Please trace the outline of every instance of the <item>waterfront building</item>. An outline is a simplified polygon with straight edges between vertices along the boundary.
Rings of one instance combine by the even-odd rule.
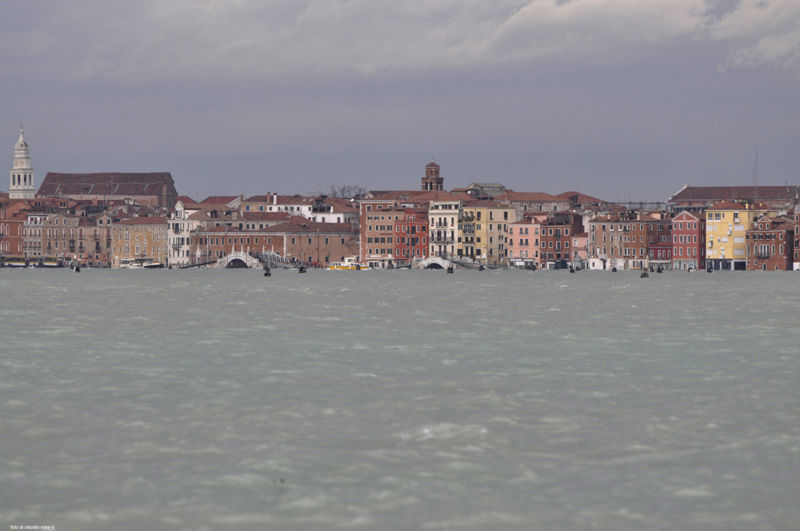
[[[14,147],[14,152],[12,166],[10,173],[9,199],[31,199],[35,196],[34,171],[31,165],[31,161],[30,148],[24,138],[24,132],[21,126],[19,132],[19,137]]]
[[[755,220],[765,215],[776,215],[778,211],[765,204],[757,204],[747,203],[743,204],[724,201],[713,205],[706,210],[706,268],[710,264],[714,270],[746,270],[747,266],[746,247],[746,233]]]
[[[248,254],[256,254],[273,253],[283,256],[284,250],[284,244],[283,237],[267,233],[267,229],[240,229],[236,226],[224,225],[216,225],[212,226],[202,226],[193,231],[191,235],[191,249],[192,263],[202,264],[215,261],[235,252],[244,252]]]
[[[571,250],[571,264],[577,268],[584,269],[588,266],[588,235],[585,231],[574,235],[573,234]]]
[[[428,211],[409,208],[404,210],[403,217],[395,222],[395,245],[394,256],[398,265],[409,265],[415,260],[422,260],[428,257],[429,219]]]
[[[365,199],[360,201],[359,207],[360,217],[359,253],[360,261],[374,268],[389,268],[394,267],[395,231],[395,223],[405,215],[405,208],[401,207],[397,201],[392,199]]]
[[[540,223],[540,238],[539,267],[549,269],[566,268],[572,257],[571,250],[572,236],[583,232],[582,217],[578,214],[567,212],[554,212],[548,214]]]
[[[84,266],[105,267],[109,266],[109,257],[111,233],[111,219],[105,215],[95,218],[91,218],[70,213],[58,213],[49,215],[34,229],[41,233],[41,250],[37,253],[32,252],[28,255],[33,259],[37,256],[65,262],[75,262]]]
[[[429,201],[428,209],[428,223],[430,230],[429,239],[430,245],[427,255],[436,256],[447,259],[457,256],[460,242],[458,237],[459,229],[459,215],[462,204],[461,199],[448,197]]]
[[[650,213],[639,213],[630,212],[623,214],[615,214],[598,217],[588,222],[589,253],[589,269],[640,269],[658,265],[669,268],[671,263],[672,246],[671,241],[671,222],[665,214],[656,212]]]
[[[705,269],[705,253],[706,249],[705,240],[705,214],[686,210],[679,213],[672,220],[672,268],[678,270]]]
[[[267,233],[283,237],[283,256],[311,266],[327,267],[332,262],[343,262],[345,257],[354,256],[358,253],[358,235],[351,225],[346,223],[318,223],[298,217],[293,217],[288,221],[269,228]]]
[[[746,264],[747,270],[775,271],[792,269],[794,252],[794,226],[793,219],[788,217],[779,217],[761,216],[753,222],[750,229],[746,231]]]
[[[793,258],[793,270],[800,270],[800,205],[796,205],[790,212],[791,219],[793,220],[793,228],[794,240],[793,245],[794,249]]]
[[[24,227],[26,216],[25,209],[28,205],[23,201],[13,201],[7,197],[0,197],[0,257],[4,258],[11,257],[24,257]]]
[[[214,261],[224,257],[234,252],[243,252],[251,255],[268,254],[275,254],[294,262],[308,265],[325,267],[332,262],[344,261],[344,257],[356,255],[358,248],[358,241],[354,229],[348,224],[315,223],[300,216],[293,216],[287,221],[261,228],[251,224],[251,229],[221,225],[198,229],[192,233],[193,254],[198,263]]]
[[[525,219],[508,224],[508,240],[507,244],[508,258],[509,265],[516,267],[539,267],[540,263],[539,258],[539,234],[541,223],[537,218],[527,217]]]
[[[200,221],[196,219],[192,219],[192,215],[202,209],[202,206],[187,196],[180,196],[169,215],[167,236],[168,240],[168,249],[167,266],[172,267],[181,267],[191,264],[193,259],[191,248],[191,232],[196,229]]]
[[[179,198],[170,172],[138,173],[110,172],[106,173],[64,173],[48,172],[36,196],[67,198],[77,200],[94,200],[104,203],[115,200],[133,202],[150,209],[166,212],[174,206]]]
[[[163,217],[136,217],[123,219],[114,223],[111,231],[112,237],[112,267],[166,265],[168,261],[168,244],[167,229],[168,219]]]
[[[506,251],[508,224],[516,221],[516,211],[514,207],[487,200],[477,200],[463,203],[460,229],[463,245],[463,255],[484,265],[496,266],[505,265],[507,260]]]

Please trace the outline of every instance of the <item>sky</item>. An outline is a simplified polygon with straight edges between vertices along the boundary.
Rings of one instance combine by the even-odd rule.
[[[24,127],[39,185],[47,172],[170,171],[180,193],[197,199],[213,194],[326,193],[332,185],[355,185],[374,190],[418,189],[427,163],[436,160],[448,189],[476,182],[499,182],[514,190],[558,193],[573,189],[612,201],[663,201],[684,186],[763,184],[800,183],[800,0],[82,0],[78,2],[5,0],[0,5],[0,149],[5,141],[6,165],[10,168],[20,125]],[[8,190],[8,181],[0,178],[0,190]]]

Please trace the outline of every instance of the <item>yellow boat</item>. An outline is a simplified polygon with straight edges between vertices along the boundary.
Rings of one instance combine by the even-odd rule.
[[[369,265],[358,262],[358,257],[352,256],[354,257],[346,257],[344,262],[333,262],[328,266],[327,270],[369,270]]]

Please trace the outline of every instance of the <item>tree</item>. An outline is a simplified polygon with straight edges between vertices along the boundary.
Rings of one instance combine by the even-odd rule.
[[[366,189],[358,185],[351,185],[331,185],[329,196],[334,197],[346,198],[348,199],[362,197],[367,193]]]

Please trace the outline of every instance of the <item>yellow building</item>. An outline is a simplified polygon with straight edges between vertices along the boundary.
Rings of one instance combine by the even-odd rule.
[[[498,266],[507,264],[506,248],[508,225],[516,221],[516,209],[511,206],[503,206],[493,201],[474,201],[463,205],[459,220],[459,236],[461,243],[459,250],[463,256],[473,259],[483,264],[493,266]]]
[[[731,202],[720,202],[706,209],[706,266],[719,270],[746,270],[746,231],[750,229],[754,220],[764,215],[774,215],[778,212],[763,204],[743,204]]]
[[[167,262],[167,219],[159,217],[136,217],[121,220],[113,225],[112,232],[112,267],[118,268],[151,267],[164,266]]]

